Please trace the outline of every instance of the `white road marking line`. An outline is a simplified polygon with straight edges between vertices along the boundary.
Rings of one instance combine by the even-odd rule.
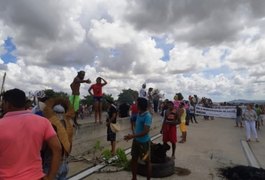
[[[251,149],[251,148],[248,143],[244,140],[241,140],[241,144],[242,146],[248,161],[249,165],[256,168],[260,168],[259,162],[257,160],[252,150]]]

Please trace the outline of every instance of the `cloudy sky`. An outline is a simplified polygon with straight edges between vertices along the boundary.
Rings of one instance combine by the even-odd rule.
[[[108,85],[104,87],[104,92],[115,97],[124,89],[139,90],[142,83],[147,83],[147,87],[158,88],[166,97],[171,99],[175,93],[181,92],[186,96],[196,94],[200,97],[209,97],[216,101],[226,101],[236,99],[265,99],[265,0],[184,0],[180,1],[172,0],[77,0],[24,0],[14,1],[0,0],[0,79],[7,72],[5,89],[18,88],[22,89],[26,92],[52,88],[56,91],[63,91],[71,94],[69,85],[79,70],[85,70],[86,77],[95,82],[96,77],[101,76],[108,81]],[[81,84],[81,95],[87,95],[88,84]]]

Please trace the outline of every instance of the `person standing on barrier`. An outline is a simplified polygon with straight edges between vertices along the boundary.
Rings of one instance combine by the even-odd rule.
[[[254,109],[253,111],[253,105],[249,104],[248,103],[247,108],[243,114],[243,119],[245,123],[246,135],[247,140],[245,141],[250,142],[251,140],[251,134],[252,132],[257,142],[259,142],[256,129],[256,124],[255,124],[257,119],[257,115],[255,111]]]
[[[131,162],[132,176],[132,180],[136,180],[137,178],[137,173],[138,159],[145,161],[147,167],[147,171],[146,176],[147,174],[147,180],[149,180],[151,176],[151,165],[150,148],[150,144],[151,140],[149,134],[150,129],[152,122],[152,117],[150,113],[149,111],[148,113],[148,103],[147,99],[143,98],[138,98],[137,101],[137,105],[139,112],[136,122],[135,127],[135,133],[124,136],[124,139],[128,141],[128,140],[133,139],[131,154],[132,158]]]
[[[89,93],[92,97],[93,95],[94,101],[95,119],[95,122],[96,124],[98,120],[100,125],[101,123],[102,125],[102,100],[103,96],[102,87],[106,85],[107,83],[108,82],[104,79],[100,77],[97,77],[96,82],[96,83],[91,85],[91,86],[88,90]],[[93,90],[93,94],[92,92]]]
[[[89,79],[85,80],[84,81],[85,73],[84,71],[79,71],[77,75],[74,79],[70,86],[72,91],[72,95],[69,98],[69,99],[71,103],[74,108],[75,112],[75,116],[73,120],[76,127],[80,126],[77,121],[78,116],[78,112],[80,104],[80,87],[81,83],[91,83],[91,81]]]

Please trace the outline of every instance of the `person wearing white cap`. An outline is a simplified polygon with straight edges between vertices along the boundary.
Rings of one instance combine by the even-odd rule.
[[[73,126],[70,120],[74,117],[75,113],[73,108],[67,98],[58,97],[56,98],[52,98],[46,101],[46,106],[43,112],[44,116],[49,119],[55,130],[62,147],[61,159],[62,159],[59,169],[56,176],[56,179],[61,180],[62,180],[66,179],[68,172],[69,168],[68,167],[68,157],[70,153],[72,148]],[[49,166],[50,162],[50,152],[48,148],[44,148],[43,151],[43,166],[44,172],[48,171],[51,167]]]

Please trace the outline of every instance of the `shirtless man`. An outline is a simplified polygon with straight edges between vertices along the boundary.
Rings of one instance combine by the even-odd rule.
[[[89,79],[85,80],[84,81],[85,73],[84,71],[79,71],[77,75],[74,79],[70,86],[72,91],[72,95],[69,98],[70,101],[73,106],[75,111],[74,124],[75,126],[79,126],[79,124],[77,122],[78,112],[80,104],[80,84],[83,83],[88,83],[88,84],[92,82]]]

